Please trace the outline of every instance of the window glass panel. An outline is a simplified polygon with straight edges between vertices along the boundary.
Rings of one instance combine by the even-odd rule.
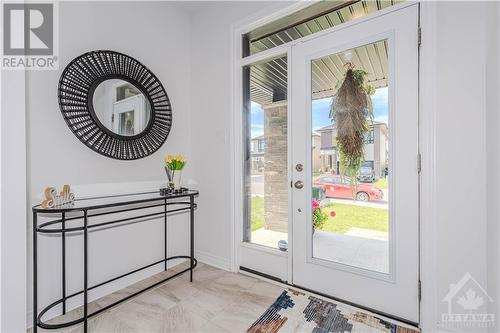
[[[288,239],[288,167],[287,144],[288,140],[287,131],[287,60],[286,56],[247,66],[243,68],[244,106],[245,160],[245,187],[244,200],[245,204],[244,225],[244,241],[274,248],[285,250]]]
[[[311,217],[313,253],[313,257],[324,260],[389,274],[389,182],[390,178],[389,161],[389,122],[387,56],[387,40],[380,41],[313,60],[311,64],[312,92],[312,138],[322,144],[312,144],[313,213]],[[373,106],[373,121],[367,109],[353,107],[350,103],[347,107],[337,106],[343,111],[342,116],[331,112],[335,107],[336,94],[343,81],[349,63],[356,70],[365,70],[368,84],[374,89],[370,98]],[[345,150],[339,144],[345,142],[346,134],[353,134],[352,128],[363,134],[357,138],[362,141],[362,160],[354,173],[345,171]],[[353,121],[346,122],[345,119],[363,119],[364,127]],[[346,101],[356,100],[352,98],[345,98]],[[352,113],[355,108],[360,113]],[[357,141],[349,139],[349,143]],[[355,118],[361,114],[361,118]]]

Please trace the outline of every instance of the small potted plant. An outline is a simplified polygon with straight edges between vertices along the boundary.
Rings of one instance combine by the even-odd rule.
[[[181,190],[181,179],[182,171],[187,162],[183,156],[179,155],[176,156],[172,155],[168,155],[165,160],[165,168],[169,181],[168,185],[171,190]]]

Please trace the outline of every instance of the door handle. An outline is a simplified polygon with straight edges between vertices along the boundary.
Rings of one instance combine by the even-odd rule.
[[[302,189],[304,185],[302,181],[296,181],[294,184],[295,188],[298,189]]]

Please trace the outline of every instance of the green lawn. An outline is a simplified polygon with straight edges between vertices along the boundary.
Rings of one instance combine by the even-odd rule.
[[[336,213],[336,217],[330,217],[323,227],[320,230],[345,234],[351,227],[365,228],[366,229],[380,231],[388,231],[388,210],[386,209],[358,206],[347,204],[342,204],[336,203],[322,208],[330,216],[330,211],[334,210]],[[251,223],[251,230],[254,231],[264,227],[264,198],[260,197],[253,197],[252,200]]]
[[[379,188],[380,189],[388,189],[388,183],[387,178],[379,178],[374,184],[374,186]]]
[[[367,207],[345,204],[334,203],[323,208],[329,216],[332,210],[336,212],[336,217],[330,217],[323,227],[320,230],[345,234],[351,227],[355,227],[379,231],[388,231],[388,209]]]
[[[264,227],[264,198],[262,197],[252,197],[251,206],[251,231],[254,231]]]

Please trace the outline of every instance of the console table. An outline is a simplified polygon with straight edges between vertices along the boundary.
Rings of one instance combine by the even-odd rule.
[[[197,206],[194,201],[199,192],[190,190],[179,193],[163,196],[156,192],[150,192],[126,195],[77,200],[71,207],[43,208],[39,205],[33,207],[33,287],[33,331],[36,333],[38,327],[46,329],[56,329],[70,326],[84,322],[84,332],[87,332],[88,327],[87,323],[89,318],[179,275],[189,271],[191,283],[193,276],[193,270],[196,266],[197,262],[194,256],[194,211]],[[144,266],[91,286],[88,285],[88,232],[92,229],[97,230],[101,227],[112,225],[118,227],[125,225],[124,222],[142,222],[143,219],[163,217],[162,221],[164,225],[164,251],[163,258]],[[122,299],[88,314],[88,291],[99,287],[140,271],[163,263],[165,272],[167,268],[167,261],[174,259],[190,259],[189,267],[149,286],[141,290],[134,292]],[[61,239],[61,251],[62,275],[61,298],[47,306],[38,312],[37,294],[38,286],[37,272],[38,268],[37,257],[38,248],[37,243],[38,234],[59,234]],[[167,256],[167,213],[180,212],[189,210],[190,230],[190,256]],[[66,236],[72,233],[81,233],[83,240],[83,289],[68,295],[66,291]],[[57,305],[62,304],[62,315],[66,314],[66,301],[71,298],[83,294],[83,316],[75,320],[56,324],[50,324],[42,320],[45,313]],[[106,216],[125,212],[139,212],[130,217],[115,219],[110,219],[103,222],[93,223],[89,222],[93,217]],[[144,214],[141,210],[158,207],[160,212]],[[51,218],[48,222],[38,223],[39,215]]]

